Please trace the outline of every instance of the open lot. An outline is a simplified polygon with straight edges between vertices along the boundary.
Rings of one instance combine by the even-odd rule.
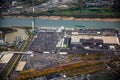
[[[36,38],[33,39],[30,46],[29,45],[29,50],[41,52],[41,51],[44,52],[44,51],[51,52],[55,51],[57,42],[57,36],[56,32],[38,32]]]

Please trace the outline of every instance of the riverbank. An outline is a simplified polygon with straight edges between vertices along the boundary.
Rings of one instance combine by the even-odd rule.
[[[106,21],[115,22],[113,21],[117,22],[115,21],[120,21],[120,18],[79,18],[69,17],[61,16],[63,17],[59,16],[39,16],[35,18],[47,19],[58,20],[86,20],[87,22],[87,20],[100,21]],[[20,18],[32,18],[32,16],[27,17],[29,16],[3,16],[3,18],[6,17],[11,18],[15,17]]]
[[[14,27],[13,29],[18,30],[14,32],[8,33],[5,34],[6,40],[7,42],[14,41],[16,40],[16,36],[19,36],[21,40],[25,40],[29,37],[28,36],[25,31],[25,29],[18,28]]]
[[[1,31],[6,34],[7,33],[17,32],[17,29],[16,29],[9,27],[0,27],[0,31]]]

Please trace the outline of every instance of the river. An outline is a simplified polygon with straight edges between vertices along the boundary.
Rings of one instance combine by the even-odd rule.
[[[109,21],[93,20],[58,20],[60,19],[56,20],[50,19],[46,18],[48,19],[39,18],[35,18],[35,26],[38,27],[59,27],[64,26],[66,28],[74,28],[76,24],[77,25],[84,26],[86,27],[79,27],[82,28],[87,28],[91,29],[92,28],[96,29],[107,28],[119,28],[120,26],[120,21]],[[32,22],[32,18],[22,18],[18,17],[20,18],[16,17],[3,17],[5,18],[0,18],[0,27],[16,26],[20,27],[25,26],[31,27],[32,23],[30,22]],[[24,29],[16,29],[19,31],[11,33],[7,34],[6,33],[6,37],[7,41],[14,41],[16,36],[20,36],[22,38],[20,39],[26,38],[27,35],[25,34]]]
[[[35,18],[35,26],[38,27],[59,27],[64,26],[66,28],[73,28],[76,26],[74,25],[86,26],[83,28],[91,28],[89,29],[93,28],[95,29],[108,28],[119,28],[120,26],[120,21],[108,21],[94,20],[57,20],[49,19]],[[32,23],[32,18],[25,18],[11,17],[6,17],[4,18],[0,18],[0,27],[11,26],[30,26],[32,25],[31,21]],[[80,28],[82,28],[81,26]]]
[[[15,41],[17,36],[19,36],[21,40],[26,40],[28,36],[28,34],[27,36],[24,29],[14,28],[15,29],[18,31],[10,33],[5,34],[6,38],[7,43],[8,42],[11,41]]]

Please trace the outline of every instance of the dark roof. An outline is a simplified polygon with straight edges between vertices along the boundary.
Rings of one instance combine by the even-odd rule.
[[[64,44],[68,44],[70,42],[70,38],[64,38]]]
[[[90,38],[92,39],[80,39],[80,42],[83,43],[103,43],[103,40],[101,39],[96,39]]]

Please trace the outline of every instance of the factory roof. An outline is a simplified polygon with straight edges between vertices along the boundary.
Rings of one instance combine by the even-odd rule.
[[[97,39],[92,38],[88,39],[80,39],[80,42],[83,43],[103,43],[103,40],[101,39]]]
[[[61,52],[58,54],[69,54],[66,52]]]
[[[65,38],[64,40],[64,44],[68,44],[70,40],[70,38]]]
[[[12,58],[13,54],[12,52],[5,52],[2,58],[1,57],[0,63],[8,63],[11,58]]]
[[[78,35],[78,32],[73,32],[70,34],[74,35]]]
[[[23,61],[19,62],[17,67],[16,70],[17,71],[22,71],[26,63],[26,61]]]
[[[77,43],[75,42],[79,43],[80,41],[80,39],[89,39],[93,38],[94,39],[103,40],[103,43],[112,44],[119,44],[119,41],[117,36],[100,36],[86,35],[72,35],[71,38],[71,42],[73,43]]]

